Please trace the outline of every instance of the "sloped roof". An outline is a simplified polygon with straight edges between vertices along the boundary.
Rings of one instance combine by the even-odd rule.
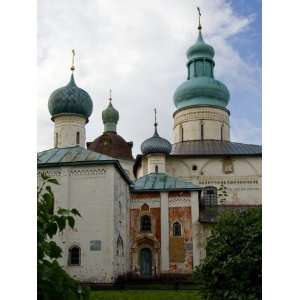
[[[204,156],[227,155],[238,155],[236,156],[249,155],[258,156],[262,155],[262,148],[260,145],[246,144],[226,141],[210,140],[197,140],[193,141],[186,141],[173,144],[172,149],[171,155],[200,155]]]
[[[94,152],[77,145],[77,146],[62,148],[54,148],[44,151],[37,153],[37,162],[38,168],[49,168],[59,166],[85,165],[110,164],[116,167],[122,177],[130,184],[132,183],[131,179],[128,176],[120,164],[118,160],[106,155]]]
[[[184,191],[201,190],[201,188],[189,182],[184,181],[176,177],[169,176],[164,173],[151,173],[144,176],[138,179],[137,179],[135,183],[131,185],[131,191],[134,192],[160,191]]]
[[[78,146],[62,148],[54,148],[38,153],[38,164],[68,163],[73,162],[81,162],[100,161],[115,160],[108,156],[94,152],[95,151],[90,151],[78,145]]]

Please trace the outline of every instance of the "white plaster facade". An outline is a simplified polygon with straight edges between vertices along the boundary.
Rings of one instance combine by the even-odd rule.
[[[112,282],[116,277],[128,271],[129,264],[128,259],[128,204],[129,192],[127,183],[113,165],[107,165],[89,166],[66,166],[58,168],[39,169],[39,172],[45,172],[52,177],[58,179],[59,185],[53,187],[55,198],[55,209],[60,207],[69,209],[76,208],[80,213],[82,217],[76,219],[74,230],[66,229],[63,233],[56,236],[55,239],[63,250],[63,256],[59,261],[65,270],[73,277],[83,282],[108,283]],[[79,266],[70,266],[68,262],[68,254],[70,247],[75,245],[81,248],[81,262]],[[91,250],[91,245],[92,241],[100,241],[101,245],[100,250]],[[117,251],[117,242],[120,235],[123,242],[121,251]]]
[[[206,106],[198,106],[196,107],[192,107],[179,110],[174,113],[174,118],[173,137],[174,143],[185,141],[194,140],[219,140],[230,141],[230,130],[229,113],[227,110],[219,108]]]
[[[86,139],[86,132],[85,128],[86,120],[83,116],[74,114],[63,114],[55,116],[53,120],[55,125],[54,128],[54,147],[62,148],[67,147],[78,145],[85,147]]]

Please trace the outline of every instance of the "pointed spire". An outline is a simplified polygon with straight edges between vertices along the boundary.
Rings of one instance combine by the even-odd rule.
[[[202,28],[201,23],[201,14],[200,9],[198,6],[197,8],[199,16],[199,22],[198,29],[200,32]]]
[[[155,107],[154,109],[154,113],[155,121],[154,125],[155,129],[154,136],[158,136],[157,127],[158,123],[157,122],[157,111]]]
[[[70,68],[72,72],[75,70],[74,59],[75,55],[75,51],[76,50],[72,49],[72,64]]]
[[[202,15],[200,11],[200,9],[201,8],[197,7],[199,18],[198,31],[199,29],[198,41],[204,41],[202,36],[202,32],[201,29],[202,31],[201,19],[201,15]]]
[[[109,100],[111,104],[112,98],[112,89],[110,89],[109,92]]]

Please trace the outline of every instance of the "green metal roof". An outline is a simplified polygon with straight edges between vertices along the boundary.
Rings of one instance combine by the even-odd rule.
[[[78,145],[77,146],[62,148],[54,148],[44,151],[38,153],[37,158],[37,162],[38,168],[46,168],[66,166],[89,165],[100,165],[107,164],[114,165],[121,175],[127,182],[128,184],[132,184],[132,182],[120,164],[119,161],[109,156],[92,151],[86,149]]]
[[[186,182],[176,177],[169,176],[164,173],[151,173],[144,176],[138,179],[137,179],[135,183],[131,185],[131,191],[134,192],[159,191],[184,191],[201,190],[201,188],[189,182]]]
[[[111,157],[88,150],[78,145],[78,146],[69,147],[63,148],[54,148],[38,153],[38,164],[64,163],[73,162],[82,162],[99,161],[116,160]]]

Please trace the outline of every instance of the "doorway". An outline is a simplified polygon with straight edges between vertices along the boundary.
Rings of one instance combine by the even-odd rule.
[[[142,248],[140,252],[140,270],[141,276],[145,277],[149,277],[152,276],[152,251],[148,248]]]

